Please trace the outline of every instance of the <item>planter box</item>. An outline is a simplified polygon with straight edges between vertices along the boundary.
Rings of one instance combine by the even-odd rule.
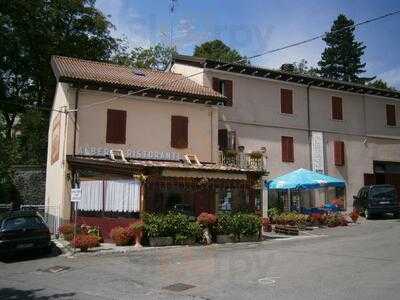
[[[299,235],[299,228],[297,226],[283,225],[275,225],[275,232],[278,233],[286,234],[291,235]]]
[[[249,235],[251,236],[245,235],[240,235],[240,242],[255,242],[259,241],[259,237],[257,233],[256,235]]]
[[[232,235],[217,235],[217,243],[222,243],[220,244],[227,243],[232,243],[236,242],[236,240],[234,236]]]
[[[151,247],[169,246],[173,245],[173,238],[171,237],[149,237],[149,243]]]

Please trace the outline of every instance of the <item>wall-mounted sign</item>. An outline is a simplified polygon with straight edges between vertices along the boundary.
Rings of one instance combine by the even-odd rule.
[[[71,191],[71,202],[80,202],[82,197],[82,190],[79,188],[72,188]]]
[[[60,113],[54,118],[51,139],[51,164],[54,164],[59,159],[60,145],[60,136],[61,120]]]
[[[149,151],[143,150],[129,149],[123,151],[125,158],[138,159],[161,160],[178,161],[184,159],[180,153],[165,151]],[[78,154],[81,155],[99,157],[105,157],[110,156],[110,151],[115,149],[108,148],[92,147],[81,147]]]
[[[311,150],[312,166],[312,170],[316,172],[324,174],[324,148],[323,133],[321,132],[317,132],[313,131],[311,137]]]

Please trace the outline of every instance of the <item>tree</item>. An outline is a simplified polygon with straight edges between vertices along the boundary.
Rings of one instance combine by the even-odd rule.
[[[280,70],[286,72],[290,73],[306,75],[311,76],[318,76],[318,72],[316,68],[308,66],[308,62],[304,59],[301,59],[299,62],[287,63],[281,65]]]
[[[319,73],[323,77],[333,79],[359,83],[364,84],[374,79],[374,78],[361,77],[359,76],[365,72],[365,65],[367,64],[360,62],[366,47],[362,42],[357,42],[354,33],[354,21],[341,14],[334,22],[330,32],[327,33],[323,39],[327,45],[321,56],[321,60],[317,63],[320,67]]]
[[[247,64],[249,63],[245,56],[243,56],[236,50],[231,48],[225,44],[220,40],[212,40],[214,41],[209,41],[195,47],[193,55],[197,57],[200,57],[212,60],[216,60],[229,63],[230,62],[238,62],[242,64]]]
[[[396,88],[389,86],[386,82],[381,79],[377,79],[372,82],[368,83],[368,86],[375,88],[387,90],[392,91],[397,91]]]
[[[116,63],[132,67],[143,68],[149,68],[159,70],[166,70],[171,61],[173,55],[177,54],[175,47],[168,47],[159,43],[154,46],[152,46],[146,49],[141,47],[135,47],[132,51],[128,52],[126,46],[120,51],[111,59]]]
[[[98,60],[108,60],[113,52],[118,48],[118,41],[111,37],[110,30],[114,27],[106,17],[95,7],[95,0],[34,0],[21,0],[17,1],[2,1],[0,7],[0,109],[4,119],[5,128],[2,133],[7,139],[11,139],[12,128],[18,115],[25,113],[21,105],[30,104],[37,106],[51,108],[56,82],[50,66],[51,55],[61,55]],[[34,123],[39,127],[31,129],[35,131],[40,127],[43,138],[47,137],[47,128],[48,116],[43,116],[41,123]],[[46,152],[43,153],[37,157],[45,157]],[[30,145],[25,145],[24,149],[29,149]],[[29,130],[24,134],[30,135]],[[33,139],[26,138],[26,142]]]

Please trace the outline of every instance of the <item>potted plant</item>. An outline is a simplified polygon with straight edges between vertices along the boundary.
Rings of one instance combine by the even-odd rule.
[[[74,225],[69,223],[68,223],[61,225],[59,228],[59,232],[62,236],[64,240],[69,241],[70,241],[73,239],[74,229]]]
[[[263,152],[259,151],[252,151],[249,155],[251,159],[261,159],[263,156]]]
[[[198,216],[197,221],[203,228],[203,236],[205,244],[209,245],[212,241],[211,232],[210,234],[211,228],[217,221],[216,215],[204,212]]]
[[[263,218],[262,219],[262,225],[264,232],[271,232],[272,230],[272,225],[270,219],[267,217]]]
[[[99,247],[99,241],[97,237],[91,235],[85,234],[79,234],[73,239],[71,244],[76,248],[80,249],[82,253],[83,252],[87,252],[89,248]]]
[[[217,219],[216,230],[217,234],[216,239],[217,243],[230,243],[235,242],[233,223],[233,218],[231,214],[227,213],[222,213],[217,216]]]
[[[120,227],[116,227],[112,229],[110,234],[113,241],[117,246],[126,246],[130,244],[130,240],[129,233],[127,229],[128,228]]]
[[[141,242],[141,240],[143,236],[144,225],[143,221],[139,221],[134,223],[129,226],[130,237],[133,242],[133,239],[135,243],[133,247],[138,248],[142,247]]]
[[[153,247],[164,246],[168,246],[173,245],[173,225],[168,220],[172,218],[165,215],[149,214],[143,215],[144,229],[149,239],[149,244]]]
[[[261,219],[258,215],[245,213],[236,213],[233,218],[233,223],[234,231],[236,236],[240,242],[251,242],[258,241],[262,224]]]
[[[356,223],[359,217],[359,214],[357,210],[353,210],[350,214],[350,217],[354,224],[355,223]]]

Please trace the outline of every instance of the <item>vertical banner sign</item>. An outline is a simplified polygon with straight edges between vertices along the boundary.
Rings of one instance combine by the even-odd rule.
[[[316,172],[324,174],[324,148],[323,133],[321,132],[317,132],[313,131],[312,133],[311,140],[311,148],[312,154],[311,152],[312,164],[312,170]]]

